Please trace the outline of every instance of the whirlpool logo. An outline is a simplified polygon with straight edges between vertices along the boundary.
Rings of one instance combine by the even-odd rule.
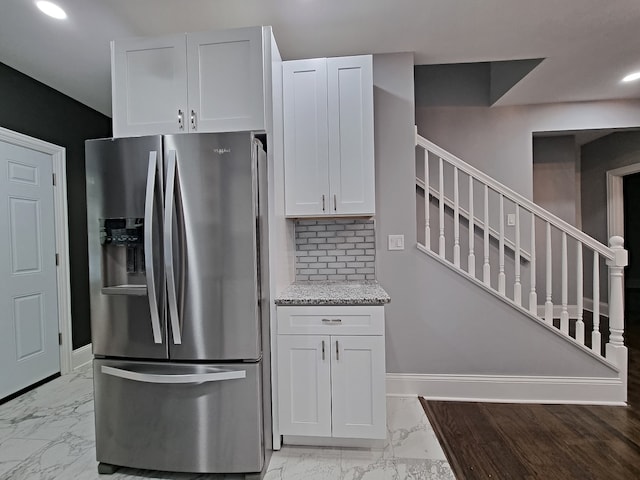
[[[228,153],[231,153],[231,149],[229,148],[214,148],[213,151],[218,154],[221,155]]]

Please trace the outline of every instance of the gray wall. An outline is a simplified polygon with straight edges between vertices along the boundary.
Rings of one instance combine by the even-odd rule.
[[[533,202],[574,226],[580,229],[579,202],[580,194],[578,180],[579,151],[573,135],[533,137]],[[544,227],[541,223],[536,230],[536,248],[537,256],[536,283],[539,289],[539,304],[544,303],[546,273],[544,269],[546,250],[546,235]],[[574,273],[577,267],[575,245],[570,239],[568,245],[568,269],[571,273],[568,278],[569,304],[576,305],[576,285]],[[552,299],[554,304],[561,304],[561,261],[556,257],[553,266]],[[552,234],[552,251],[555,255],[561,251],[561,236],[555,230]]]
[[[415,66],[414,75],[415,85],[421,86],[415,90],[415,102],[417,106],[450,106],[455,105],[472,106],[490,106],[490,91],[491,69],[490,63],[486,62],[476,63],[448,64],[440,65],[421,65]]]
[[[420,107],[416,109],[416,122],[420,134],[528,198],[532,198],[533,186],[532,132],[554,132],[572,130],[610,128],[626,128],[640,126],[640,100],[630,101],[607,101],[504,107],[458,107],[454,106]]]
[[[579,173],[578,168],[579,152],[575,143],[575,138],[572,134],[548,137],[533,137],[533,201],[537,204],[574,226],[579,226],[581,221],[578,209],[580,193],[578,183]]]
[[[600,363],[571,348],[554,333],[519,313],[468,280],[420,252],[415,248],[416,230],[415,157],[413,132],[414,111],[413,59],[411,54],[374,55],[375,150],[376,154],[376,242],[378,246],[376,276],[391,297],[391,303],[386,306],[387,372],[394,373],[544,375],[612,375]],[[406,248],[402,251],[389,251],[385,248],[388,234],[404,234]],[[462,130],[463,134],[481,140],[483,128],[478,136],[471,130]],[[531,155],[529,157],[529,195],[531,190]],[[446,126],[438,126],[437,131],[445,134]],[[455,147],[454,134],[450,131],[451,142]],[[448,124],[448,129],[456,129],[456,124]],[[532,134],[528,131],[529,150]]]
[[[608,243],[607,224],[607,214],[606,171],[622,167],[640,162],[640,131],[627,131],[612,134],[583,145],[581,149],[581,183],[582,225],[585,232],[604,243]],[[640,120],[637,125],[640,126]]]

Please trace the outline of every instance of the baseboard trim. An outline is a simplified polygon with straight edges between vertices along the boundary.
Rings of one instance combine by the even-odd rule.
[[[621,379],[602,377],[571,377],[472,375],[408,374],[395,374],[391,373],[386,376],[387,395],[392,396],[417,395],[433,400],[470,401],[476,402],[561,404],[618,405],[626,405],[625,386]]]
[[[93,356],[92,351],[92,343],[84,346],[77,349],[73,350],[72,355],[72,372],[83,366],[91,362]]]
[[[378,440],[374,439],[348,438],[325,437],[303,436],[299,436],[283,435],[283,445],[313,446],[336,447],[361,448],[373,448],[380,449],[384,448],[385,440],[381,439]]]

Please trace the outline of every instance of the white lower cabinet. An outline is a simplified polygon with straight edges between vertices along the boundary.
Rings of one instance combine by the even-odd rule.
[[[279,307],[278,312],[279,325],[286,323],[290,326],[289,308],[297,312],[308,310],[311,318],[318,317],[318,325],[307,325],[310,332],[326,328],[327,335],[295,333],[278,335],[278,393],[280,433],[284,435],[368,439],[384,439],[386,435],[385,362],[384,335],[340,335],[340,328],[349,329],[350,310],[358,307]],[[383,307],[364,307],[378,309],[381,316]],[[342,322],[335,321],[342,317],[346,320]]]

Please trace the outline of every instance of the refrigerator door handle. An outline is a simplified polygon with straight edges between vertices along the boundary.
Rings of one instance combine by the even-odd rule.
[[[153,256],[153,217],[157,170],[157,152],[152,150],[149,154],[149,159],[147,179],[145,199],[144,224],[144,249],[146,272],[147,292],[150,310],[154,344],[162,344],[162,338],[155,280]]]
[[[175,186],[177,166],[175,149],[168,152],[168,166],[165,197],[164,226],[164,255],[167,285],[167,289],[169,308],[169,315],[171,323],[173,339],[174,344],[181,344],[181,325],[178,313],[175,274],[173,258],[173,211],[175,203]]]
[[[143,373],[131,370],[118,368],[107,366],[102,366],[100,371],[104,374],[134,381],[147,383],[166,384],[179,384],[200,383],[213,382],[246,378],[246,370],[232,370],[218,369],[214,372],[183,374],[167,374]]]

